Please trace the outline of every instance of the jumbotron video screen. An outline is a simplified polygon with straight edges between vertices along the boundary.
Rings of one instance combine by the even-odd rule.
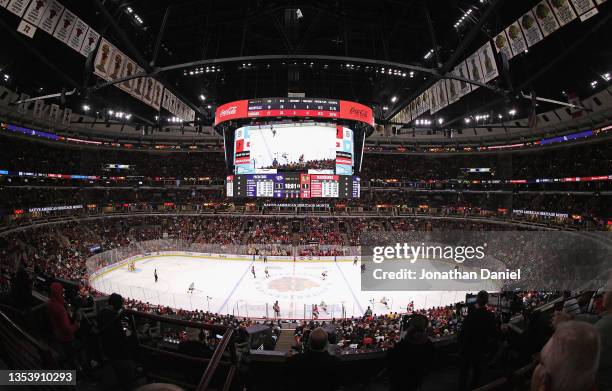
[[[359,198],[359,177],[353,176],[354,134],[350,128],[341,125],[306,123],[293,123],[289,124],[271,124],[240,127],[234,131],[233,175],[227,177],[227,195],[237,197],[308,198]]]

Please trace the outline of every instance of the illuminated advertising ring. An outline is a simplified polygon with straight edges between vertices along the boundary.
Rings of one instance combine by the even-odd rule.
[[[347,120],[360,122],[374,127],[374,118],[372,109],[362,104],[350,101],[331,99],[299,98],[264,98],[258,99],[241,100],[227,103],[218,107],[215,113],[215,126],[227,121],[246,119],[277,117],[299,117],[303,118]]]

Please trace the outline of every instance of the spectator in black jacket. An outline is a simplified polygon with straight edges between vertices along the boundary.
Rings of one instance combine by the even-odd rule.
[[[123,307],[123,299],[121,295],[114,293],[109,296],[108,303],[98,314],[98,327],[102,346],[102,350],[114,371],[116,378],[110,381],[121,386],[123,390],[128,390],[133,389],[135,382],[139,380],[143,369],[135,362],[130,359],[129,341],[121,321],[121,311]]]
[[[461,327],[458,337],[461,351],[460,386],[462,390],[477,388],[486,362],[486,356],[497,335],[497,328],[494,314],[486,309],[489,296],[486,291],[480,291],[477,295],[475,307],[469,309],[468,314]]]
[[[338,358],[329,354],[327,350],[328,346],[328,335],[326,331],[319,327],[311,332],[309,338],[309,349],[303,353],[292,356],[287,359],[285,371],[285,382],[290,390],[297,391],[311,391],[313,390],[326,391],[336,390],[339,386],[341,374],[340,371],[340,363]]]
[[[121,310],[123,306],[123,299],[121,295],[114,293],[109,296],[108,303],[98,314],[98,327],[101,339],[102,349],[107,358],[114,360],[127,358],[127,338],[121,322]]]
[[[407,329],[405,337],[390,350],[387,355],[390,380],[390,391],[408,390],[407,391],[420,389],[424,377],[431,366],[434,359],[434,345],[428,337],[426,331],[429,321],[424,315],[418,314],[411,315],[407,322]]]

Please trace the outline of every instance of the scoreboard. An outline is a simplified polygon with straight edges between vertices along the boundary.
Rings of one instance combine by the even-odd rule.
[[[356,176],[325,174],[283,173],[276,174],[256,174],[232,175],[227,177],[226,188],[227,197],[246,198],[360,198],[360,178]]]

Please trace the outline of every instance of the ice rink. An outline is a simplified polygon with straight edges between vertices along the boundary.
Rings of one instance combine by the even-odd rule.
[[[405,312],[408,304],[413,301],[416,309],[446,305],[465,300],[467,290],[445,291],[403,291],[383,292],[361,291],[361,271],[359,265],[354,265],[352,261],[308,261],[270,260],[266,263],[258,259],[212,258],[199,255],[189,256],[178,256],[163,255],[149,257],[136,261],[136,271],[128,271],[126,265],[112,269],[92,279],[92,286],[99,291],[109,294],[115,292],[127,297],[150,303],[191,310],[198,310],[252,317],[273,317],[272,305],[278,299],[282,318],[312,318],[312,305],[318,305],[320,319],[345,316],[362,316],[369,305],[377,315],[392,312]],[[195,288],[191,294],[188,290],[193,282]],[[153,278],[157,270],[158,282]],[[267,267],[269,276],[264,273]]]

